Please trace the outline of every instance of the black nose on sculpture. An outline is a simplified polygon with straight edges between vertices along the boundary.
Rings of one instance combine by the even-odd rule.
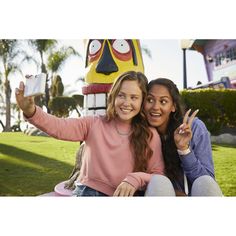
[[[105,43],[103,52],[101,57],[96,67],[96,72],[98,73],[102,73],[106,75],[108,75],[110,74],[118,71],[118,68],[115,62],[112,57],[111,53],[109,49],[108,42],[106,41]]]

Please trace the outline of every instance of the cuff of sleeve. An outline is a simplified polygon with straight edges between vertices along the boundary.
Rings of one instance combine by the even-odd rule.
[[[180,156],[180,159],[184,168],[192,167],[196,161],[196,158],[193,152],[193,151],[184,156]]]
[[[191,152],[190,148],[185,149],[187,150],[178,150],[177,148],[177,151],[180,156],[184,156],[190,153]]]
[[[136,190],[140,188],[139,187],[140,185],[138,180],[137,177],[133,176],[135,175],[129,174],[127,176],[123,181],[128,183],[132,185]]]
[[[29,120],[34,117],[38,109],[36,105],[35,108],[33,115],[31,115],[30,117],[26,116],[23,112],[23,116],[25,120]]]

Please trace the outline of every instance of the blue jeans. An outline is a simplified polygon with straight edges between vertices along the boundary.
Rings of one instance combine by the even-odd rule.
[[[98,196],[100,197],[105,196],[109,196],[105,194],[89,187],[84,185],[77,185],[74,191],[73,190],[73,195],[77,196],[78,197],[94,196]]]

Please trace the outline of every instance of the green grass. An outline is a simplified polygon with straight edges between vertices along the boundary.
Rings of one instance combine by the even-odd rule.
[[[21,133],[0,133],[0,196],[34,196],[53,191],[55,185],[62,181],[67,180],[74,166],[75,158],[75,154],[79,146],[79,143],[61,141],[47,137],[42,137],[28,136]],[[213,145],[213,154],[216,178],[225,196],[236,196],[236,146],[217,145]]]
[[[22,133],[0,133],[0,196],[30,196],[39,195],[44,193],[53,191],[55,185],[62,181],[67,180],[73,168],[75,160],[75,153],[79,146],[79,143],[62,141],[47,137],[32,136],[28,136]]]
[[[215,173],[216,179],[220,186],[225,196],[236,196],[236,145],[232,146],[233,145],[213,145],[212,148],[213,152],[213,156],[215,169]]]

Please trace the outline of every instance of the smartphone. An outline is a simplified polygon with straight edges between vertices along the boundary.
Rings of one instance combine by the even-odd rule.
[[[34,76],[33,75],[25,79],[27,80],[25,82],[24,97],[32,96],[35,96],[45,94],[46,76],[46,74],[44,73],[39,74]]]

